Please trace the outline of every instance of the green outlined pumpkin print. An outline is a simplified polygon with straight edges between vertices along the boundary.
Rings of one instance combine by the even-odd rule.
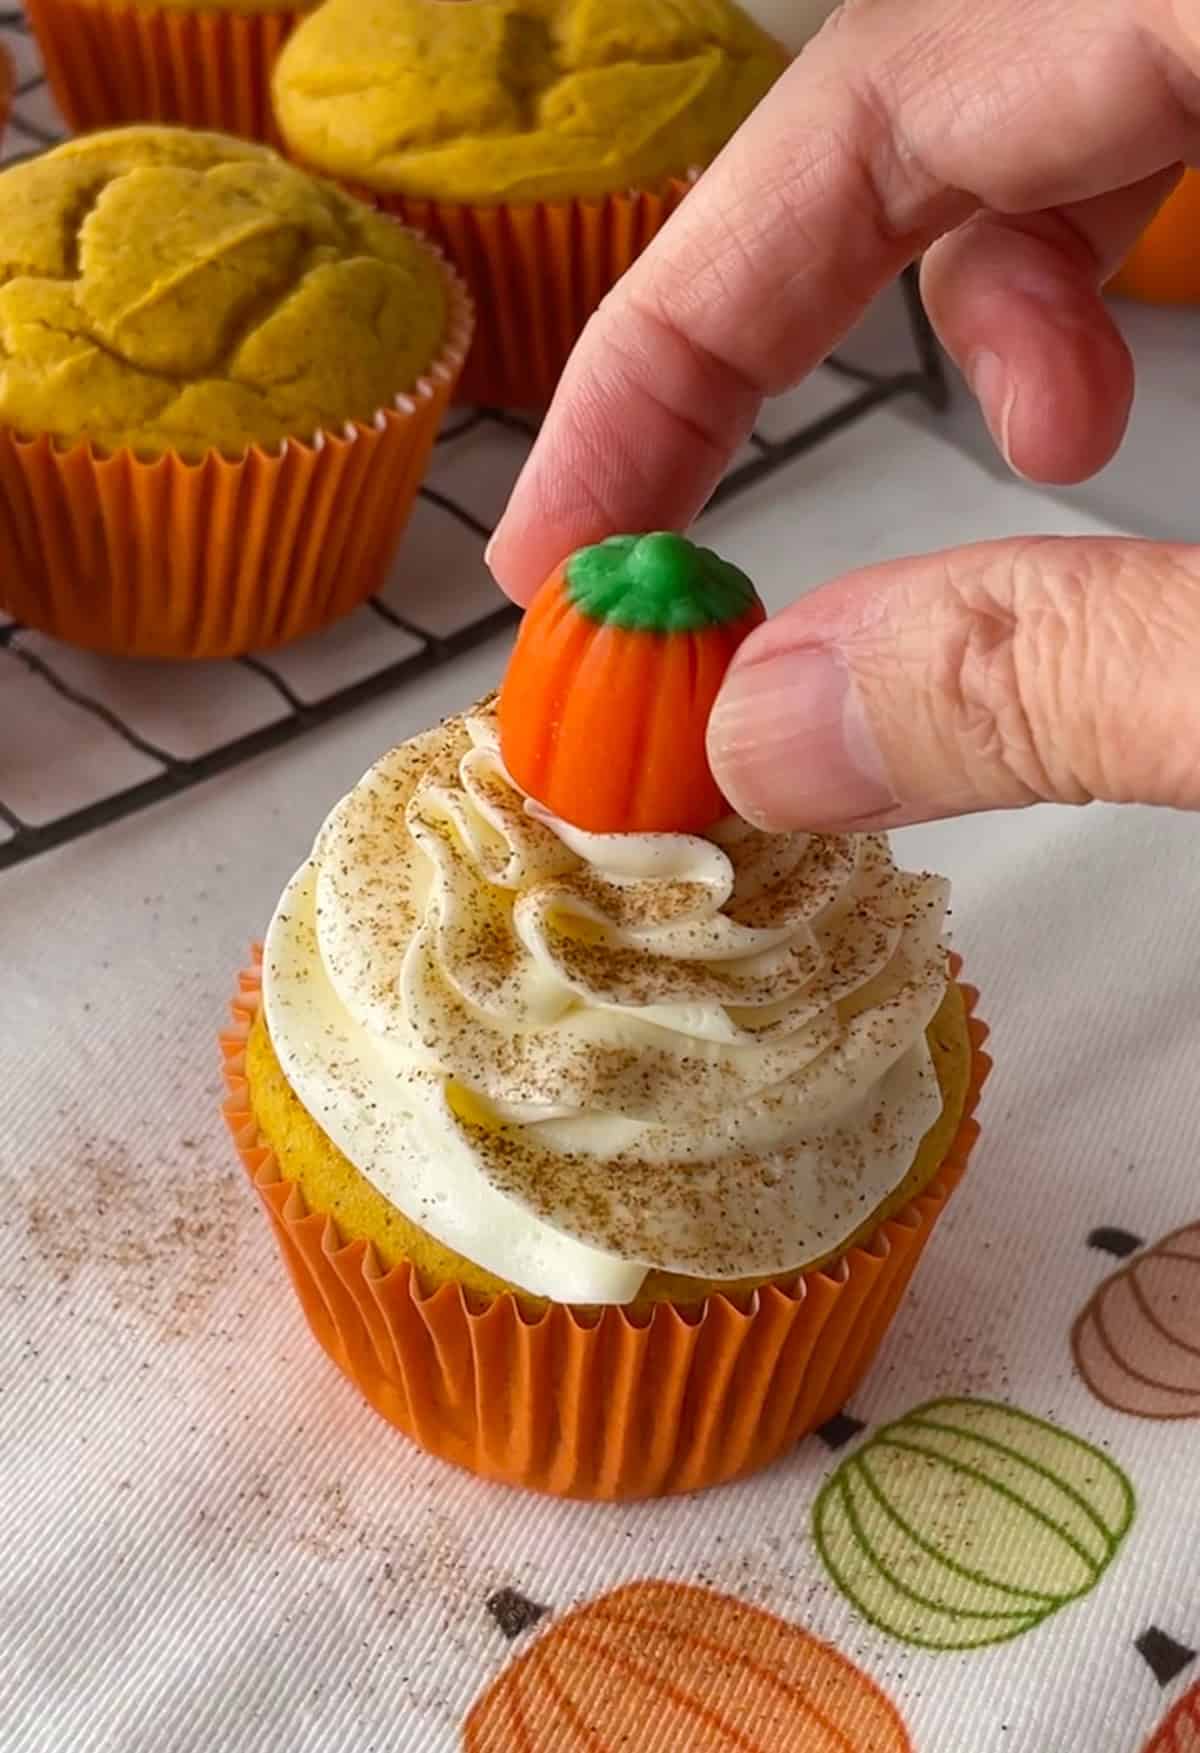
[[[1134,1496],[1127,1478],[1100,1450],[1045,1421],[992,1401],[949,1398],[928,1402],[878,1432],[830,1476],[814,1507],[814,1531],[820,1555],[833,1581],[867,1620],[904,1642],[935,1650],[962,1650],[998,1643],[1024,1633],[1094,1588],[1115,1555],[1134,1515]]]

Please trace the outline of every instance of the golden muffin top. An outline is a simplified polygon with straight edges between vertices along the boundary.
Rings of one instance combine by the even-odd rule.
[[[446,291],[437,258],[400,226],[284,162],[268,149],[216,134],[161,128],[133,128],[83,137],[0,173],[0,423],[18,431],[156,455],[171,449],[190,459],[214,448],[232,456],[368,418],[413,386],[440,349],[448,323]]]
[[[783,51],[730,0],[328,0],[293,33],[276,66],[274,86],[276,116],[291,151],[315,167],[377,189],[419,197],[478,203],[594,196],[658,184],[709,162],[788,64]]]

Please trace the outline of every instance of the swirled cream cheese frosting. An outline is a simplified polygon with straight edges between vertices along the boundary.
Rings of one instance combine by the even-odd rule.
[[[837,1250],[903,1180],[942,1103],[925,1033],[947,990],[944,880],[897,870],[881,836],[764,835],[733,818],[707,834],[587,834],[547,815],[512,783],[502,762],[493,702],[389,752],[333,811],[281,900],[265,942],[263,1000],[271,1042],[292,1090],[335,1145],[386,1199],[445,1246],[533,1295],[583,1304],[632,1302],[652,1268],[712,1281],[789,1272]]]

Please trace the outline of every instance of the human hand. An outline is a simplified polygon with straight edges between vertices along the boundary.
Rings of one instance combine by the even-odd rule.
[[[488,554],[499,582],[521,602],[571,549],[616,531],[688,526],[751,428],[763,399],[799,382],[847,332],[873,297],[921,252],[924,300],[943,343],[964,372],[1009,465],[1036,481],[1082,480],[1109,460],[1121,439],[1133,393],[1132,364],[1098,292],[1189,160],[1200,160],[1200,6],[1193,0],[1057,0],[846,0],[590,323]],[[766,826],[875,826],[1053,798],[1076,802],[1098,797],[1200,807],[1200,549],[1087,539],[992,543],[866,570],[808,596],[746,641],[709,726],[713,768],[733,806]]]

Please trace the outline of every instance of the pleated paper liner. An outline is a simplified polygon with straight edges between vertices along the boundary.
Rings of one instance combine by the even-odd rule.
[[[61,112],[74,133],[128,123],[166,123],[218,130],[277,145],[270,86],[275,59],[304,10],[249,12],[106,4],[104,0],[26,0],[26,9],[42,55],[48,82]]]
[[[241,976],[232,1031],[221,1038],[229,1100],[225,1120],[265,1209],[312,1331],[329,1356],[382,1416],[429,1452],[492,1480],[577,1499],[633,1499],[710,1487],[763,1468],[839,1410],[866,1374],[931,1233],[964,1171],[979,1129],[973,1115],[991,1063],[982,1048],[988,1030],[973,1015],[977,994],[966,986],[973,1069],[963,1119],[945,1162],[924,1192],[841,1259],[784,1287],[772,1286],[737,1303],[718,1294],[692,1310],[664,1303],[645,1315],[613,1306],[596,1312],[556,1304],[536,1313],[509,1294],[485,1299],[448,1284],[427,1295],[408,1263],[383,1272],[367,1242],[342,1243],[331,1217],[308,1209],[295,1183],[284,1180],[252,1117],[244,1073],[245,1043],[260,1002],[261,951]]]
[[[255,448],[233,461],[213,452],[195,464],[172,454],[145,462],[126,449],[105,458],[84,442],[61,449],[45,436],[29,440],[0,427],[0,605],[21,622],[88,649],[127,656],[186,658],[230,657],[279,645],[316,630],[350,612],[384,584],[473,333],[470,301],[457,276],[445,269],[450,317],[441,355],[409,393],[367,422],[305,442],[289,441],[275,454]]]
[[[548,407],[569,355],[595,308],[671,217],[696,179],[672,179],[658,191],[614,195],[603,199],[485,206],[421,200],[352,186],[352,191],[428,235],[458,268],[475,299],[478,316],[476,340],[459,386],[457,401],[536,412]]]

